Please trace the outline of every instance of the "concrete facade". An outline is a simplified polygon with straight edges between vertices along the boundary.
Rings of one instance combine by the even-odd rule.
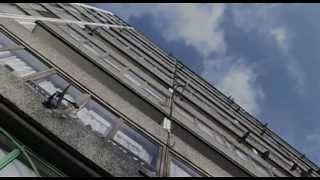
[[[75,161],[75,171],[79,168],[87,172],[78,176],[179,176],[210,176],[214,177],[225,176],[319,176],[319,168],[308,160],[274,133],[231,100],[175,59],[164,52],[135,29],[113,14],[77,4],[44,3],[36,4],[22,4],[16,3],[0,7],[0,32],[13,40],[26,51],[31,53],[48,68],[23,77],[16,77],[14,71],[0,65],[0,97],[10,109],[27,117],[27,123],[38,128],[44,136],[61,146],[61,157]],[[78,117],[73,117],[70,111],[49,109],[42,104],[46,99],[35,90],[34,83],[56,73],[81,93],[75,102],[80,106],[76,113],[93,100],[116,117],[110,121],[114,123],[107,135],[102,137],[94,129],[93,124],[83,125]],[[42,158],[68,176],[76,176],[72,170],[67,170],[54,158],[33,146],[37,143],[25,139],[27,145]],[[23,143],[25,137],[19,134],[18,129],[11,125],[15,118],[1,120],[0,125]],[[139,148],[135,151],[130,147],[115,141],[119,131],[128,133],[127,137]],[[144,159],[147,155],[142,155],[141,150],[146,150],[148,155],[154,153],[151,164]],[[171,126],[169,130],[163,127],[164,119],[169,119]],[[5,14],[20,14],[19,18],[8,18]],[[67,19],[75,22],[63,22],[54,19]],[[30,16],[36,19],[27,25],[22,23],[31,21]],[[37,21],[36,17],[48,17]],[[181,88],[175,88],[174,83],[178,84]],[[8,51],[0,49],[0,53]],[[110,29],[106,25],[113,25]]]

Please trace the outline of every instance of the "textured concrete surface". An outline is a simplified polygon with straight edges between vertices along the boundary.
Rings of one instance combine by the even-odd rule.
[[[98,165],[115,176],[141,176],[136,172],[141,168],[141,164],[137,161],[133,159],[133,156],[123,152],[118,147],[111,144],[104,139],[99,137],[87,128],[81,125],[79,121],[72,119],[65,119],[58,116],[54,115],[48,110],[43,107],[41,103],[41,99],[31,88],[27,86],[20,80],[15,77],[2,67],[0,67],[0,94],[4,96],[21,109],[37,122],[49,130],[60,139],[75,149],[80,153],[97,164]]]

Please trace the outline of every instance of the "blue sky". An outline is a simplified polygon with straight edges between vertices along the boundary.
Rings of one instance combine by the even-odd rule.
[[[238,103],[262,122],[267,122],[270,128],[316,163],[320,165],[320,125],[319,112],[320,106],[317,101],[320,97],[320,71],[320,24],[317,20],[320,16],[320,4],[189,4],[90,4],[97,7],[111,11],[128,22],[164,49],[172,53],[187,66],[211,83],[227,95],[231,95]]]

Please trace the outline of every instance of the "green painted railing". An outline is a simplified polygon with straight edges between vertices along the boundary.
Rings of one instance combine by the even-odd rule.
[[[2,128],[0,126],[0,133],[6,136],[17,148],[18,149],[15,149],[5,156],[4,158],[0,159],[0,171],[13,161],[18,158],[21,153],[24,155],[30,164],[33,170],[37,177],[40,177],[40,175],[37,168],[32,160],[28,154],[25,150],[24,146],[19,144],[9,133]]]

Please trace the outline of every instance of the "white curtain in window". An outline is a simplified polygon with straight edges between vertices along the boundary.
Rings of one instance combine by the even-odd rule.
[[[81,121],[84,125],[90,125],[93,130],[98,132],[102,134],[102,135],[106,135],[108,131],[111,127],[111,125],[109,122],[94,111],[92,110],[88,110],[87,108],[83,108],[79,111],[78,111],[77,115]]]
[[[114,140],[129,150],[136,155],[150,164],[152,160],[152,156],[143,148],[143,146],[138,143],[133,139],[128,136],[121,131],[118,131],[115,136],[114,139]]]

